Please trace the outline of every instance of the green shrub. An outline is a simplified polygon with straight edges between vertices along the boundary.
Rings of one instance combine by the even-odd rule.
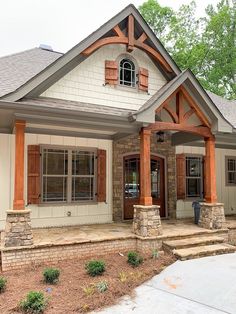
[[[58,282],[60,274],[60,270],[55,268],[48,268],[46,269],[45,269],[43,273],[44,279],[45,282],[51,284],[56,284]]]
[[[152,258],[154,259],[158,259],[159,257],[159,253],[157,249],[154,249],[152,252]]]
[[[128,260],[127,260],[129,264],[133,266],[133,267],[137,267],[138,266],[143,262],[143,258],[136,252],[131,251],[129,252],[128,253]]]
[[[102,282],[98,282],[96,285],[97,288],[99,292],[103,293],[104,292],[108,289],[108,285],[106,281],[100,281]]]
[[[4,277],[0,276],[0,293],[4,292],[6,288],[7,279]]]
[[[105,270],[105,263],[103,261],[97,260],[92,260],[87,263],[86,262],[85,269],[86,269],[88,274],[93,277],[98,276],[96,275],[101,275]]]
[[[34,291],[30,291],[27,295],[25,300],[22,300],[20,303],[20,309],[26,313],[43,313],[48,303],[48,300],[45,298],[43,293],[41,292]]]

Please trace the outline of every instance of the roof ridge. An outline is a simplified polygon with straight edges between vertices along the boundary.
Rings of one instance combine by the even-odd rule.
[[[50,51],[52,50],[44,49],[39,47],[35,47],[33,48],[28,49],[18,52],[14,53],[0,57],[1,60],[5,58],[7,58],[19,55],[24,53],[27,52],[35,50],[42,50],[50,52],[59,54],[63,55],[64,53],[59,52],[55,51]]]

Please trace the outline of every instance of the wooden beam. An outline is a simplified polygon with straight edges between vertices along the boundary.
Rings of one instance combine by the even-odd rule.
[[[185,113],[183,118],[183,122],[186,122],[195,112],[195,111],[192,107],[190,110]]]
[[[155,112],[158,113],[163,109],[165,105],[169,103],[178,92],[180,89],[181,88],[177,88],[163,103],[162,105],[157,108]]]
[[[166,110],[172,119],[172,120],[174,123],[178,123],[179,121],[178,117],[175,111],[166,104],[163,109]]]
[[[180,125],[182,123],[183,123],[184,110],[183,107],[183,96],[181,92],[181,89],[180,92],[179,90],[177,94],[176,92],[176,112],[178,116],[179,120]]]
[[[208,127],[200,126],[193,126],[185,124],[181,124],[164,122],[156,122],[154,123],[145,128],[152,131],[159,131],[164,130],[162,131],[170,130],[177,131],[181,131],[185,132],[199,135],[205,138],[211,137],[212,135],[211,131]]]
[[[141,43],[143,43],[147,38],[146,32],[145,34],[144,31],[140,37],[139,37],[137,41]]]
[[[116,25],[113,29],[118,36],[121,37],[125,37],[124,33],[123,33],[118,25]]]
[[[143,128],[140,133],[140,205],[148,206],[152,205],[151,188],[151,179],[150,158],[150,141],[151,131]]]
[[[133,15],[129,15],[128,20],[128,43],[127,50],[128,52],[132,52],[134,48],[134,19]]]
[[[215,155],[215,138],[216,137],[212,136],[208,138],[205,138],[205,185],[204,183],[205,189],[205,199],[207,203],[216,203],[217,201],[216,186],[216,176]]]
[[[15,177],[14,194],[13,209],[16,210],[22,210],[25,208],[24,193],[24,154],[25,132],[25,128],[26,124],[25,121],[19,120],[18,119],[15,123]]]
[[[211,125],[208,120],[198,106],[194,100],[187,91],[184,87],[185,86],[181,86],[181,90],[183,94],[184,97],[188,103],[191,108],[195,109],[195,112],[197,116],[203,124],[203,125],[208,127],[211,128]]]
[[[101,47],[110,44],[128,44],[128,38],[126,37],[122,37],[115,36],[111,37],[103,38],[97,41],[89,47],[82,52],[83,55],[88,56],[96,50]]]

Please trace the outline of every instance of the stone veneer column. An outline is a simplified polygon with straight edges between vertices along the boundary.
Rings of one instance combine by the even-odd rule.
[[[221,229],[225,227],[225,219],[224,208],[224,204],[220,203],[201,203],[201,210],[199,224],[200,227],[208,229]]]
[[[7,213],[5,230],[4,239],[4,243],[5,247],[27,246],[33,244],[33,236],[32,232],[30,214],[30,210],[25,210],[24,191],[24,173],[25,175],[24,161],[25,129],[26,121],[16,121],[15,124],[15,180],[14,193],[13,210],[9,210],[5,213]]]
[[[140,205],[134,205],[134,209],[133,228],[133,232],[137,235],[144,237],[150,237],[157,236],[162,234],[162,229],[160,215],[159,208],[161,207],[157,205],[146,206]]]

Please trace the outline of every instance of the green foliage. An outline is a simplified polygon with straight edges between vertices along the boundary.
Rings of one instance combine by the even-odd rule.
[[[87,263],[86,262],[85,269],[86,269],[88,274],[93,277],[97,276],[98,275],[102,275],[102,274],[105,270],[105,263],[103,261],[97,260],[92,260]]]
[[[41,292],[34,291],[30,291],[27,295],[25,300],[22,300],[20,303],[20,309],[26,313],[43,313],[46,308],[48,301],[44,296],[45,295]]]
[[[138,266],[143,262],[143,258],[136,252],[131,251],[129,252],[128,253],[128,260],[127,260],[129,264],[133,266],[133,267],[137,267]]]
[[[6,288],[7,279],[4,277],[0,276],[0,293],[4,292]]]
[[[99,292],[103,293],[104,292],[107,290],[108,290],[108,285],[106,281],[101,281],[100,283],[99,281],[96,285],[97,288]]]
[[[159,257],[159,253],[157,249],[154,249],[152,252],[152,258],[154,259],[158,259]]]
[[[141,13],[144,18],[178,65],[182,69],[190,68],[205,88],[219,95],[232,99],[236,97],[236,4],[236,0],[219,0],[217,6],[209,5],[206,9],[206,16],[196,18],[196,5],[195,0],[186,5],[183,5],[176,11],[168,7],[162,7],[157,0],[148,0],[139,7]]]
[[[60,274],[60,270],[55,268],[48,268],[46,269],[45,269],[43,273],[44,279],[45,282],[51,284],[56,284],[58,282]]]

